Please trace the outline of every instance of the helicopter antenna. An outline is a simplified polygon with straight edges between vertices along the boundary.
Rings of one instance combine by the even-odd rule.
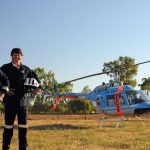
[[[64,82],[64,83],[68,83],[72,82],[83,79],[91,77],[100,75],[105,74],[114,73],[112,74],[117,74],[118,76],[119,71],[115,70],[114,71],[102,72],[89,75],[78,78]],[[126,69],[136,66],[147,63],[150,63],[150,61],[146,61],[144,62],[138,63],[130,66],[126,68],[125,67],[122,69]]]

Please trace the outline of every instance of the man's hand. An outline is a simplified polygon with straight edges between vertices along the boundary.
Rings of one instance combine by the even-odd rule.
[[[37,88],[33,90],[32,93],[32,94],[37,95],[42,94],[42,89],[41,88]]]
[[[0,93],[0,100],[4,100],[3,99],[5,95],[4,93]]]
[[[15,91],[14,93],[15,89],[10,88],[8,92],[6,94],[10,96],[14,95],[15,93]]]

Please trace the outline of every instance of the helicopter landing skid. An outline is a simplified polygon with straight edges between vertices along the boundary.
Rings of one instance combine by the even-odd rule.
[[[141,120],[143,119],[138,116],[136,116],[134,117],[140,121],[142,126],[145,126],[145,124],[143,120]]]
[[[125,121],[126,125],[127,123],[127,122],[124,116],[121,116],[119,119],[115,120],[109,119],[111,120],[105,119],[105,115],[103,116],[102,117],[100,120],[101,123],[100,124],[101,129],[103,126],[103,122],[117,122],[115,128],[118,128],[121,122],[124,121]]]

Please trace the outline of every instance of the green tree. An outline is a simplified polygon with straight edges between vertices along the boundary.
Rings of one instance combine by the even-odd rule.
[[[84,87],[82,91],[82,93],[87,93],[91,92],[91,90],[89,86],[88,85],[84,86]]]
[[[94,111],[94,106],[92,104],[90,100],[82,100],[78,99],[80,100],[70,100],[69,103],[70,108],[73,114],[74,113],[90,113],[93,109]]]
[[[68,103],[64,100],[60,100],[60,101],[57,107],[58,107],[58,112],[61,113],[68,113],[69,112],[69,108]]]
[[[120,56],[118,59],[119,60],[115,60],[107,63],[104,63],[103,67],[104,67],[102,71],[104,72],[108,72],[110,71],[114,73],[117,78],[116,80],[120,80],[118,81],[123,82],[124,85],[128,85],[127,84],[134,86],[132,87],[135,87],[137,83],[135,79],[133,79],[136,74],[137,76],[137,72],[138,66],[132,66],[135,65],[135,59],[134,59],[130,57],[125,56],[125,57]]]
[[[32,112],[37,113],[43,112],[47,112],[48,110],[49,114],[52,110],[53,104],[50,100],[54,98],[54,96],[56,96],[59,92],[59,94],[64,93],[71,92],[73,87],[73,84],[71,83],[58,83],[58,81],[54,79],[55,74],[51,71],[46,72],[43,68],[37,67],[39,68],[35,68],[34,70],[38,76],[41,81],[42,87],[43,87],[43,91],[42,95],[37,97],[34,103],[32,110]],[[63,105],[61,102],[58,106],[57,112],[66,112],[67,110],[66,105]]]
[[[149,95],[150,89],[150,77],[146,78],[142,78],[143,83],[139,86],[141,86],[141,90],[147,91],[146,92],[146,94]]]
[[[47,102],[44,102],[44,98],[43,100],[41,96],[37,96],[36,100],[35,101],[31,111],[34,113],[47,113],[49,109],[49,104],[48,106]]]
[[[71,83],[59,83],[57,84],[57,88],[60,94],[61,93],[65,93],[72,92],[73,86],[73,84]]]
[[[40,79],[41,80],[44,91],[43,95],[44,93],[44,95],[48,94],[51,95],[55,95],[59,92],[60,93],[64,93],[71,92],[73,87],[73,84],[71,83],[60,83],[56,80],[54,79],[55,75],[52,71],[51,71],[46,72],[44,69],[44,68],[37,67],[39,68],[35,68],[34,70]]]
[[[44,90],[44,93],[42,94],[54,94],[53,81],[54,75],[55,74],[51,71],[46,72],[44,69],[45,68],[43,68],[37,67],[39,68],[35,68],[34,70],[38,76],[41,81],[42,86]]]

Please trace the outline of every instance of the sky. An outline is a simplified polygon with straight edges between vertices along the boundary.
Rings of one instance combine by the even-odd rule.
[[[150,60],[150,1],[148,0],[42,0],[18,0],[8,1],[0,0],[0,53],[1,51],[0,60],[0,66],[11,61],[10,53],[13,47],[18,47],[22,48],[24,56],[23,57],[23,63],[31,68],[42,67],[47,71],[51,71],[55,73],[55,77],[58,82],[63,82],[87,75],[97,73],[102,71],[103,65],[104,63],[116,60],[121,56],[126,56],[134,58],[136,63]],[[102,75],[74,82],[73,92],[80,92],[87,85],[92,89],[104,82],[108,82],[109,78],[107,75]],[[150,77],[149,67],[150,63],[139,66],[137,77],[135,77],[140,84],[142,78]]]

